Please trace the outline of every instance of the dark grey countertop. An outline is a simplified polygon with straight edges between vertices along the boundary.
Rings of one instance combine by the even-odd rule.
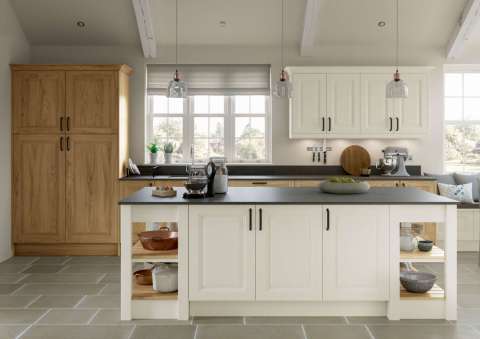
[[[229,176],[229,180],[249,180],[247,181],[257,180],[261,181],[270,180],[323,180],[334,177],[343,176],[346,175],[261,175],[257,176],[247,175],[239,175],[237,176]],[[436,180],[435,178],[426,176],[387,176],[374,175],[367,177],[352,177],[359,180],[432,180],[432,181]],[[120,178],[121,181],[152,180],[186,180],[187,176],[170,175],[148,176],[139,175],[141,176],[128,176]]]
[[[186,204],[196,205],[209,204],[350,204],[369,205],[373,204],[382,205],[400,205],[405,204],[409,205],[424,204],[457,204],[456,201],[437,195],[413,188],[371,188],[368,193],[362,194],[342,195],[328,194],[320,192],[318,188],[287,188],[253,187],[243,188],[231,187],[226,195],[218,194],[210,198],[185,200],[182,196],[186,189],[181,188],[177,189],[177,196],[170,198],[161,198],[152,196],[152,192],[153,188],[146,187],[119,201],[119,205],[141,205]]]

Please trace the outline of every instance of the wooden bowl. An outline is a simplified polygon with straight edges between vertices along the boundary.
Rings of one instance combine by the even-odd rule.
[[[167,230],[160,230],[158,231],[148,231],[142,232],[138,234],[139,239],[144,249],[155,251],[166,251],[173,250],[178,248],[178,232],[174,232]]]
[[[139,285],[152,285],[153,283],[151,270],[147,269],[142,269],[134,272],[133,274],[135,278],[136,283]]]

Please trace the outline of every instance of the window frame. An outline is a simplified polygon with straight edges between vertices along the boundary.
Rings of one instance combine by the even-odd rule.
[[[153,121],[155,117],[179,117],[183,119],[183,141],[182,146],[183,162],[177,162],[172,165],[182,165],[191,162],[190,153],[190,147],[193,143],[194,137],[194,117],[224,117],[224,146],[225,156],[230,164],[254,165],[255,164],[272,164],[272,95],[265,95],[265,113],[245,113],[239,114],[234,112],[234,108],[235,102],[234,95],[224,95],[224,113],[194,113],[194,96],[189,96],[183,100],[183,113],[153,113],[153,96],[162,94],[150,94],[146,93],[146,115],[146,124],[145,128],[146,144],[150,143],[154,139],[153,130]],[[265,160],[252,161],[242,160],[235,158],[235,117],[261,117],[265,119]],[[148,152],[146,149],[144,157],[146,164],[148,161]],[[239,96],[244,94],[238,94]]]

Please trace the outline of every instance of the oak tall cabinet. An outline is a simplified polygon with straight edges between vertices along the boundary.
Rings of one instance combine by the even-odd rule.
[[[118,213],[117,200],[119,192],[118,178],[124,175],[123,171],[128,154],[127,136],[128,102],[128,77],[132,70],[127,65],[12,65],[13,185],[12,189],[13,201],[13,239],[16,255],[113,255],[117,253],[118,233]]]

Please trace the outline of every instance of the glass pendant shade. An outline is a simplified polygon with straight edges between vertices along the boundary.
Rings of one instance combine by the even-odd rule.
[[[290,98],[292,95],[292,90],[293,88],[291,82],[289,81],[287,72],[284,70],[282,70],[281,75],[279,80],[275,82],[273,91],[275,96],[280,97],[286,97]]]
[[[176,70],[174,76],[174,77],[169,83],[167,90],[167,97],[170,98],[186,98],[187,96],[187,87],[186,83],[182,80],[181,80],[179,75],[178,70]]]
[[[408,96],[408,87],[405,82],[401,80],[399,72],[398,73],[398,69],[394,75],[394,79],[387,84],[386,89],[386,97],[389,98],[407,98]]]

